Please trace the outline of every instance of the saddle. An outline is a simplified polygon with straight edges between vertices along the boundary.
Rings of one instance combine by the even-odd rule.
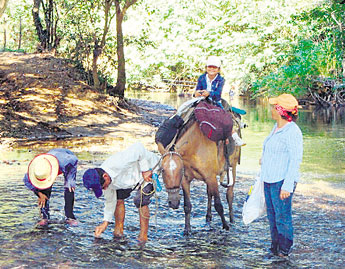
[[[200,101],[200,100],[190,105],[181,113],[177,113],[163,122],[156,133],[155,141],[157,145],[158,141],[168,150],[173,150],[176,142],[183,128],[188,128],[187,123],[194,118],[199,123],[199,127],[203,134],[211,140],[217,143],[222,140],[224,141],[224,154],[226,160],[227,182],[224,186],[229,185],[229,169],[230,165],[229,160],[229,156],[233,153],[235,146],[234,141],[231,136],[233,125],[232,115],[227,111],[219,107],[213,105],[206,101]],[[225,143],[226,139],[230,140],[228,144]]]
[[[200,130],[203,132],[206,137],[215,142],[222,140],[226,140],[231,135],[233,124],[233,122],[231,114],[221,108],[204,101],[198,104],[194,110],[194,114],[196,119],[199,123]]]

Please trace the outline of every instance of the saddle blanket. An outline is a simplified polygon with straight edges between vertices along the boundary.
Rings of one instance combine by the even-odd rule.
[[[224,140],[230,136],[232,131],[233,124],[232,115],[221,108],[213,105],[205,101],[201,101],[194,110],[195,118],[199,122],[199,126],[204,135],[208,137],[211,140],[216,142],[220,140]]]

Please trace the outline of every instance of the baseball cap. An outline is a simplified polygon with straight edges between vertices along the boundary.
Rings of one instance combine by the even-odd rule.
[[[83,183],[86,188],[90,190],[91,189],[93,190],[96,197],[99,198],[102,194],[102,187],[100,183],[100,178],[99,174],[96,169],[90,169],[86,170],[83,176]]]
[[[221,60],[216,56],[209,56],[206,63],[206,66],[215,66],[219,68],[221,65]]]
[[[269,103],[273,105],[277,105],[276,104],[286,109],[290,110],[296,108],[302,108],[302,107],[298,105],[298,101],[297,100],[293,95],[284,93],[285,94],[282,94],[277,97],[273,98],[269,98]]]

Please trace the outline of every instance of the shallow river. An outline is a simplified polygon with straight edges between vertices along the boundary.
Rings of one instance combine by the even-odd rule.
[[[243,120],[250,126],[242,131],[247,145],[243,149],[235,191],[235,224],[231,226],[229,231],[222,230],[220,218],[213,208],[213,222],[209,225],[205,223],[206,207],[206,193],[204,183],[193,182],[192,193],[192,214],[191,221],[193,233],[188,237],[183,236],[184,220],[183,207],[173,211],[167,207],[167,196],[164,190],[158,193],[158,199],[153,199],[150,208],[152,217],[150,222],[149,241],[143,248],[135,242],[138,234],[139,220],[138,213],[131,199],[126,200],[125,239],[113,239],[112,233],[113,223],[99,240],[93,237],[93,228],[102,221],[103,199],[96,200],[93,194],[82,186],[81,179],[83,172],[88,168],[97,166],[110,154],[108,145],[124,144],[120,140],[108,138],[67,140],[56,143],[32,143],[11,151],[2,152],[0,168],[0,264],[1,268],[115,268],[119,267],[132,268],[205,268],[345,268],[345,238],[343,234],[345,223],[345,156],[344,152],[345,122],[344,116],[325,112],[317,113],[310,110],[301,111],[299,124],[304,135],[304,160],[301,168],[302,179],[296,190],[293,207],[293,213],[295,232],[295,245],[289,261],[269,260],[264,257],[270,242],[268,223],[264,216],[246,227],[241,220],[241,211],[249,186],[253,183],[254,177],[259,169],[258,162],[261,152],[262,142],[273,126],[268,106],[250,104],[242,100],[234,100],[233,105],[246,109],[248,113]],[[38,220],[38,211],[35,197],[22,183],[22,178],[32,157],[41,150],[47,150],[56,146],[74,148],[80,161],[78,166],[75,213],[80,223],[78,227],[68,227],[63,222],[63,179],[59,176],[54,186],[51,201],[51,210],[52,220],[47,228],[39,229],[34,225]],[[144,98],[178,107],[184,100],[173,95],[161,94],[149,94],[138,96],[131,93],[130,98]],[[221,188],[221,194],[226,212],[225,188]],[[161,107],[157,104],[151,104],[152,108]]]

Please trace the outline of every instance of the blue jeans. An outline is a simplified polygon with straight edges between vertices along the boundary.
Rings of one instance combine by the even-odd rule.
[[[64,196],[65,204],[64,209],[66,218],[71,219],[75,219],[75,217],[73,213],[74,201],[74,192],[70,192],[68,188],[64,188]],[[49,210],[50,212],[49,203],[51,195],[52,187],[49,188],[44,190],[40,190],[40,192],[46,195],[48,199],[46,202],[44,207],[40,209],[41,213],[41,218],[44,219],[50,219],[50,215]],[[37,192],[34,193],[38,196]]]
[[[288,255],[293,244],[293,235],[292,212],[291,207],[292,203],[292,199],[293,193],[287,198],[283,200],[280,199],[280,191],[284,181],[283,179],[282,181],[274,183],[264,183],[264,191],[267,209],[267,216],[269,221],[272,244],[271,249],[274,254],[282,253],[284,255]],[[294,189],[295,191],[296,182]]]

